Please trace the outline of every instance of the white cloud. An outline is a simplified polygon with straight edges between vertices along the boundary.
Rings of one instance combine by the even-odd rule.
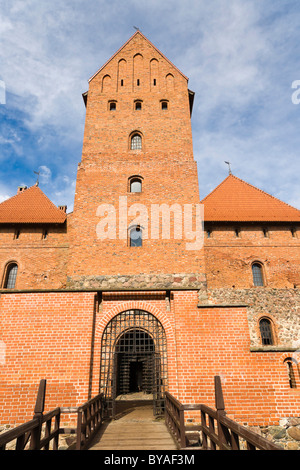
[[[300,51],[298,46],[299,10],[294,1],[278,2],[267,0],[216,0],[209,2],[198,0],[164,0],[129,0],[125,2],[118,0],[63,1],[15,0],[2,6],[0,30],[3,44],[0,51],[1,77],[6,86],[7,106],[27,115],[24,123],[32,133],[39,133],[37,141],[42,149],[52,146],[48,161],[43,160],[43,165],[52,173],[44,176],[53,197],[59,192],[66,197],[75,188],[64,179],[64,175],[57,176],[61,170],[52,145],[55,138],[71,149],[64,162],[70,165],[74,159],[74,144],[81,151],[85,110],[81,95],[88,87],[87,79],[134,33],[133,25],[137,26],[189,79],[189,86],[196,94],[192,121],[195,157],[199,163],[200,193],[204,195],[227,175],[227,168],[223,160],[232,161],[235,174],[274,194],[282,194],[286,201],[299,201],[299,186],[294,177],[299,171],[299,147],[300,107],[291,103],[291,83],[300,79]],[[0,145],[9,144],[14,152],[21,154],[19,140],[2,134]],[[40,165],[39,156],[31,156],[31,172]],[[284,177],[288,187],[282,190]]]
[[[47,167],[47,166],[43,165],[39,167],[39,181],[42,183],[46,184],[51,180],[52,174],[51,170]]]

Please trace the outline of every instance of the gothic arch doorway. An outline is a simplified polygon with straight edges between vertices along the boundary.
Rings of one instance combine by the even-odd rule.
[[[103,393],[108,417],[114,417],[116,412],[116,401],[126,395],[138,392],[140,398],[144,397],[153,400],[153,412],[155,416],[162,414],[164,409],[164,397],[167,384],[167,346],[164,328],[156,317],[146,311],[134,309],[125,311],[117,315],[109,322],[104,331],[102,339],[101,350],[100,388]]]

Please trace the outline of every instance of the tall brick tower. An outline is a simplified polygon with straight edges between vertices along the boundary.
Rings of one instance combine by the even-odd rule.
[[[204,265],[200,239],[202,234],[196,215],[199,208],[199,196],[196,163],[193,158],[191,123],[193,92],[188,90],[188,79],[145,38],[138,30],[128,41],[89,81],[89,90],[84,96],[86,104],[86,119],[82,158],[78,171],[74,210],[70,235],[70,260],[68,272],[68,287],[113,288],[125,287],[138,289],[142,288],[195,287],[204,282]]]

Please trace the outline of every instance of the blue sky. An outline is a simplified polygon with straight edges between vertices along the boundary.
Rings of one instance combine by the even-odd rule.
[[[300,79],[300,4],[298,0],[181,0],[88,0],[51,0],[2,0],[0,30],[0,85],[5,88],[5,102],[0,88],[0,201],[15,194],[20,184],[33,185],[36,179],[35,171],[40,171],[40,187],[55,204],[68,204],[68,212],[73,206],[77,165],[81,158],[85,111],[82,95],[88,88],[88,80],[135,32],[134,25],[189,78],[189,88],[196,93],[192,120],[194,156],[198,163],[200,193],[201,199],[217,186],[229,173],[225,161],[230,161],[235,175],[300,209],[299,171],[300,167],[300,105],[292,102],[292,83]]]

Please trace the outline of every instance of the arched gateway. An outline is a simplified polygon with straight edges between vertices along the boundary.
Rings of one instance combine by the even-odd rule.
[[[167,384],[167,344],[164,328],[156,317],[146,311],[134,309],[125,311],[115,316],[108,324],[103,332],[101,348],[101,362],[100,385],[101,390],[104,394],[105,402],[107,406],[108,415],[114,418],[116,410],[116,398],[136,392],[148,399],[153,397],[153,409],[154,415],[160,415],[164,408],[164,395]]]

